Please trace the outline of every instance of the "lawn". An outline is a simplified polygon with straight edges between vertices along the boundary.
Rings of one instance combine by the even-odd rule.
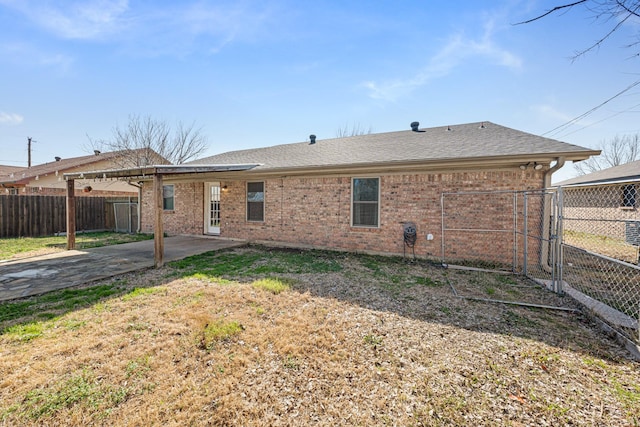
[[[125,275],[115,279],[0,305],[0,425],[272,425],[386,426],[525,425],[627,426],[640,424],[640,365],[577,312],[480,302],[453,296],[452,287],[459,295],[519,301],[571,308],[570,301],[546,292],[519,277],[446,269],[423,262],[409,263],[401,259],[327,252],[284,250],[248,247],[200,255],[166,265],[161,269]]]
[[[8,238],[0,239],[0,260],[16,258],[20,258],[57,252],[65,250],[66,246],[66,236],[49,236],[47,237],[36,237]],[[82,249],[153,239],[153,234],[130,234],[110,232],[92,232],[90,233],[80,233],[76,234],[76,249]]]

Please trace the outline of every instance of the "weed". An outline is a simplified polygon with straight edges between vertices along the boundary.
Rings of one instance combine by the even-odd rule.
[[[485,289],[485,293],[486,291],[487,295],[492,296],[496,294],[496,289],[494,287],[490,286],[486,286]]]
[[[0,304],[0,322],[10,321],[15,319],[41,315],[43,313],[50,313],[42,316],[45,318],[52,318],[59,315],[81,306],[87,306],[109,296],[123,292],[123,289],[115,284],[110,284],[78,289],[68,289],[57,291],[34,297],[18,302],[8,302]]]
[[[132,322],[127,325],[126,330],[127,331],[141,331],[150,329],[151,325],[149,323],[145,322]]]
[[[30,417],[36,419],[44,415],[49,415],[54,413],[65,407],[68,408],[82,401],[87,399],[95,393],[96,386],[86,372],[68,379],[61,384],[57,384],[49,389],[36,389],[28,392],[25,398],[25,402],[30,409],[28,413]]]
[[[374,347],[380,346],[383,342],[383,338],[375,335],[376,334],[366,334],[363,339],[365,343]]]
[[[445,314],[450,315],[452,311],[450,307],[446,306],[440,306],[439,305],[438,310]]]
[[[200,334],[200,348],[208,350],[212,349],[216,342],[230,339],[232,337],[240,333],[244,328],[239,322],[233,321],[227,322],[220,320],[216,322],[206,324]]]
[[[62,322],[61,326],[67,330],[77,330],[84,326],[86,323],[86,321],[82,321],[75,319],[67,319]]]
[[[232,275],[243,277],[249,276],[291,273],[295,274],[304,273],[323,273],[339,271],[343,268],[336,260],[336,255],[330,252],[314,251],[302,251],[278,249],[268,249],[260,248],[261,252],[251,252],[237,253],[220,251],[201,254],[170,263],[171,266],[179,270],[178,274],[182,277],[191,277],[197,273],[199,278],[214,278],[227,277]]]
[[[291,355],[287,355],[283,362],[283,366],[287,369],[294,370],[298,370],[299,368],[300,363],[296,357]]]
[[[135,288],[128,293],[122,296],[122,301],[126,301],[143,296],[150,295],[159,292],[166,291],[166,287],[147,287],[145,288]]]
[[[437,280],[434,280],[428,277],[416,277],[415,280],[417,284],[430,287],[438,287],[443,286],[443,283]]]
[[[503,316],[504,321],[510,326],[525,327],[534,327],[538,324],[529,318],[514,311],[510,310],[506,310]]]
[[[147,372],[151,371],[150,364],[151,356],[146,355],[131,361],[127,365],[125,371],[126,378],[135,377],[140,377],[145,376]]]
[[[289,290],[293,281],[289,279],[279,278],[264,278],[266,279],[255,280],[251,285],[255,288],[264,290],[276,295],[282,292]]]
[[[43,322],[33,322],[31,323],[14,325],[4,330],[3,334],[12,339],[16,341],[27,342],[32,340],[43,335],[45,328]]]
[[[90,371],[84,370],[80,373],[71,376],[65,380],[54,384],[50,387],[35,389],[27,393],[22,403],[25,415],[33,419],[50,416],[66,408],[70,408],[77,405],[83,405],[94,411],[104,408],[117,405],[125,401],[129,391],[123,387],[115,387],[98,382]]]

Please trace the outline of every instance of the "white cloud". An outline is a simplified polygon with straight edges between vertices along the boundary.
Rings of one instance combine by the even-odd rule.
[[[114,34],[120,31],[126,24],[125,14],[128,10],[128,0],[101,0],[62,2],[35,0],[25,0],[19,1],[1,0],[0,3],[19,11],[37,25],[62,38],[73,39],[99,39],[106,35]]]
[[[522,65],[522,59],[517,55],[499,46],[494,40],[495,29],[493,19],[485,22],[482,36],[477,39],[469,38],[462,32],[452,35],[441,49],[431,58],[426,66],[412,77],[379,83],[372,81],[364,82],[363,86],[370,90],[369,96],[375,99],[393,101],[428,83],[432,80],[446,76],[458,67],[462,66],[466,60],[477,57],[483,58],[497,65],[513,69],[519,69]]]
[[[270,11],[271,5],[260,3],[229,1],[213,1],[207,0],[176,2],[159,5],[153,2],[129,4],[128,0],[76,0],[65,2],[50,0],[0,0],[0,4],[15,9],[40,28],[60,38],[114,43],[123,50],[134,55],[175,55],[182,56],[196,50],[202,50],[214,54],[237,39],[257,39],[265,32],[265,25],[274,14]]]
[[[60,53],[53,53],[39,49],[40,48],[24,43],[7,43],[0,45],[0,58],[11,63],[30,66],[44,66],[55,70],[60,73],[66,73],[71,67],[73,63],[73,58],[67,55]]]
[[[15,125],[22,123],[24,119],[21,115],[13,113],[8,113],[1,111],[0,112],[0,124],[4,124]]]

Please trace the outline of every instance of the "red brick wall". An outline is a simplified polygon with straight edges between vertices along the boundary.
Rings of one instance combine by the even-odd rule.
[[[204,185],[202,182],[186,183],[177,183],[173,184],[169,182],[164,184],[174,185],[174,210],[164,212],[163,222],[165,233],[172,235],[183,234],[187,234],[202,235],[204,228]],[[152,233],[154,226],[153,203],[153,182],[148,182],[143,187],[141,226],[141,231],[147,233]]]
[[[515,168],[509,170],[445,173],[425,173],[380,175],[380,228],[351,227],[351,177],[297,177],[270,179],[265,180],[265,222],[246,222],[246,181],[224,181],[220,183],[227,186],[221,197],[222,224],[220,236],[252,240],[258,240],[360,251],[369,251],[387,253],[403,253],[402,223],[406,221],[416,222],[419,237],[415,247],[417,255],[439,256],[441,252],[441,192],[472,191],[526,190],[543,188],[544,171],[522,171]],[[175,212],[165,212],[165,231],[169,234],[203,234],[203,209],[204,187],[202,183],[192,184],[176,184]],[[479,199],[463,214],[468,216],[486,215],[487,226],[498,226],[497,222],[504,220],[501,207],[492,205],[488,209],[479,209],[481,203],[495,203],[492,198]],[[150,184],[144,189],[143,218],[143,231],[151,231],[153,227]],[[464,239],[459,242],[461,247],[470,246],[479,253],[496,250],[495,243],[478,236],[472,240]],[[512,252],[510,248],[504,248],[506,261],[511,262]],[[434,240],[426,241],[427,233],[434,235]],[[364,175],[361,177],[376,177],[376,175]],[[506,222],[512,223],[511,216]]]

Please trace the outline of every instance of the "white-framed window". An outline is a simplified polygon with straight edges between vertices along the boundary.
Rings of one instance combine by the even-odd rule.
[[[247,221],[251,221],[260,222],[264,221],[264,203],[265,197],[264,186],[264,182],[247,182]]]
[[[357,227],[368,227],[377,228],[379,225],[379,211],[380,189],[380,179],[376,177],[368,177],[364,178],[352,178],[352,226]]]
[[[168,211],[173,211],[175,206],[174,201],[174,185],[163,185],[163,210]]]
[[[622,186],[621,190],[621,202],[620,206],[626,208],[635,208],[638,196],[637,188],[635,184],[628,184]]]

